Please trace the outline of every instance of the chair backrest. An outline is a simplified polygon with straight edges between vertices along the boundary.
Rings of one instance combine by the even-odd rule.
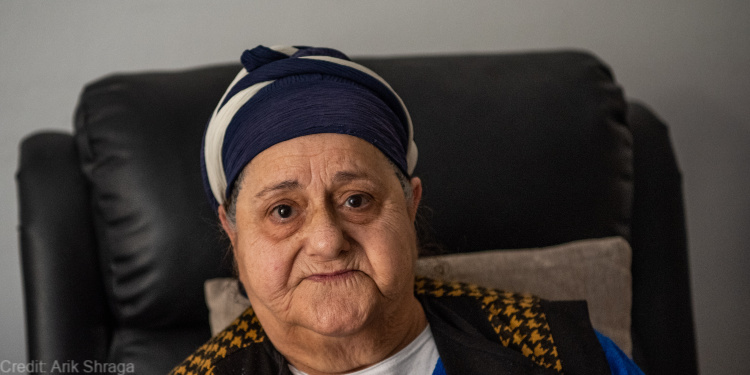
[[[696,373],[680,179],[664,126],[640,106],[628,106],[607,67],[591,55],[579,52],[544,53],[394,58],[359,60],[389,81],[408,106],[415,124],[415,139],[421,152],[416,172],[425,185],[424,201],[435,240],[450,252],[542,246],[580,239],[621,235],[633,245],[633,336],[635,361],[653,373]],[[21,211],[21,234],[30,358],[44,360],[65,359],[133,363],[139,374],[165,373],[209,337],[207,312],[203,298],[203,280],[231,274],[216,218],[203,195],[198,163],[203,128],[221,94],[241,66],[226,65],[179,72],[123,74],[107,77],[85,87],[77,110],[74,134],[39,134],[23,142],[18,176]]]

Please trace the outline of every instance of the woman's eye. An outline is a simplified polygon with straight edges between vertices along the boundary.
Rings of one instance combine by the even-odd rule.
[[[364,205],[368,202],[367,198],[362,195],[358,194],[357,195],[353,195],[347,198],[345,202],[345,206],[352,208],[358,208]]]
[[[290,218],[294,214],[293,209],[290,205],[286,205],[282,204],[275,207],[274,206],[273,213],[274,215],[281,219],[286,219]]]

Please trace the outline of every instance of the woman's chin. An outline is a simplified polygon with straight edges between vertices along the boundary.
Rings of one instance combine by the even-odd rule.
[[[330,300],[326,301],[321,301],[312,307],[312,313],[309,317],[312,330],[322,335],[336,337],[349,336],[363,330],[370,322],[374,312],[374,307],[371,303],[365,302],[346,300]]]
[[[368,325],[373,323],[372,318],[379,315],[378,306],[373,295],[366,293],[357,294],[356,293],[344,294],[310,295],[311,299],[300,320],[311,330],[321,335],[335,337],[340,337],[353,335],[367,328]]]

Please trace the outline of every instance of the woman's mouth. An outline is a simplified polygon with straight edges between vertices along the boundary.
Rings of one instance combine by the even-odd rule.
[[[340,270],[342,271],[337,271],[329,273],[320,273],[311,275],[307,277],[308,280],[318,282],[325,282],[338,281],[345,280],[354,276],[356,270]]]

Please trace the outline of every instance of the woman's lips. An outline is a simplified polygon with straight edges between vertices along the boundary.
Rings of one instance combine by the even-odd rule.
[[[355,270],[342,270],[338,271],[329,273],[321,273],[312,275],[307,277],[308,280],[318,282],[326,282],[344,280],[354,276]]]

